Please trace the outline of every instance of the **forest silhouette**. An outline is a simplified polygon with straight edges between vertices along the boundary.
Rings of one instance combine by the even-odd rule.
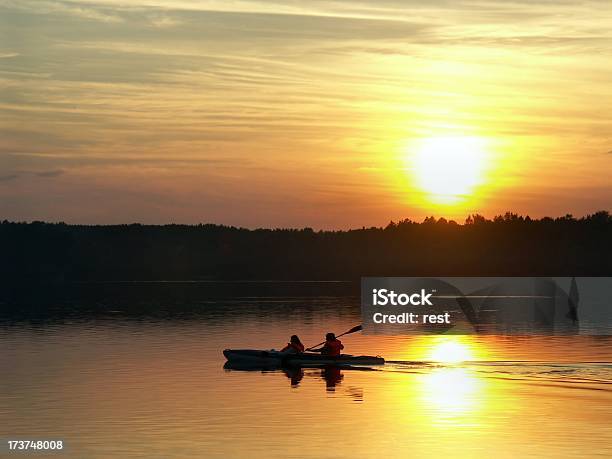
[[[441,218],[428,217],[421,224],[407,219],[386,226],[340,231],[315,231],[311,229],[248,229],[210,224],[188,225],[146,225],[138,224],[91,226],[39,222],[23,223],[4,221],[0,224],[1,271],[3,279],[9,283],[93,281],[224,280],[356,280],[363,276],[597,276],[612,274],[612,216],[605,210],[581,218],[565,217],[533,219],[508,212],[490,220],[478,215],[470,215],[463,224]]]

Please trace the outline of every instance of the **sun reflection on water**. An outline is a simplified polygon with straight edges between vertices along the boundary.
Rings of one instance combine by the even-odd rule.
[[[483,398],[485,386],[485,381],[469,369],[456,367],[458,368],[440,368],[419,376],[421,397],[427,411],[446,420],[450,418],[464,418],[476,411],[483,402]]]

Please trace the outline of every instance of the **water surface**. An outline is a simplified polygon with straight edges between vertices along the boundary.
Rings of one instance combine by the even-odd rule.
[[[223,348],[280,348],[292,333],[298,333],[307,345],[318,343],[326,331],[343,332],[360,322],[357,297],[320,295],[219,298],[202,298],[183,309],[173,304],[157,305],[154,313],[141,314],[125,309],[125,303],[105,298],[103,312],[81,314],[76,306],[68,315],[3,317],[0,328],[0,365],[4,369],[0,384],[0,422],[3,438],[62,438],[68,446],[61,456],[101,458],[116,457],[298,458],[437,457],[478,457],[494,453],[498,457],[612,457],[612,338],[604,336],[457,336],[385,337],[354,334],[343,339],[349,353],[382,355],[390,362],[382,368],[358,369],[316,368],[292,371],[270,370],[244,371],[224,368]]]

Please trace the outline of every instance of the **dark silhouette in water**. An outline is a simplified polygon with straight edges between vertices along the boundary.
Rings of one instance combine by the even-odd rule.
[[[255,365],[242,362],[225,362],[223,369],[231,371],[236,371],[259,372],[264,373],[278,371],[280,370],[290,381],[291,387],[296,388],[299,386],[305,375],[305,367],[297,366],[269,365]],[[320,368],[320,376],[325,382],[327,391],[334,391],[336,386],[340,384],[344,377],[341,367],[336,365],[325,365]],[[361,368],[356,367],[351,369],[365,371],[370,369],[366,367]],[[346,370],[351,370],[350,367],[345,367]],[[309,371],[319,371],[313,368]]]
[[[290,382],[292,390],[299,387],[305,376],[314,377],[318,381],[325,381],[325,392],[335,392],[337,387],[341,384],[344,379],[344,372],[367,371],[377,371],[369,367],[354,367],[348,366],[326,365],[319,368],[287,367],[252,365],[239,362],[233,362],[227,361],[223,367],[226,371],[241,371],[255,373],[263,373],[278,372],[284,375]],[[362,402],[364,398],[364,393],[363,388],[352,386],[344,387],[343,395],[350,397],[353,401]]]
[[[321,369],[321,377],[325,380],[326,384],[326,390],[330,392],[335,391],[336,386],[339,385],[344,377],[340,367],[333,365],[328,365]]]
[[[282,369],[286,376],[291,382],[291,387],[295,388],[299,386],[300,383],[304,376],[304,369],[301,367],[286,367]]]
[[[568,297],[568,304],[569,310],[565,317],[572,320],[573,324],[577,324],[578,320],[578,315],[577,311],[579,299],[579,294],[577,284],[574,276],[572,279],[570,290]]]

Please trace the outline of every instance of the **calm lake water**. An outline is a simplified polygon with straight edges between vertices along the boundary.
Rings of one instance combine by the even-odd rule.
[[[64,439],[65,450],[48,457],[106,458],[112,457],[299,458],[441,457],[466,458],[486,456],[555,458],[612,457],[612,339],[608,336],[551,336],[543,337],[463,336],[379,337],[357,333],[343,338],[347,353],[383,355],[390,363],[377,369],[305,369],[301,371],[246,371],[224,368],[223,348],[280,348],[294,332],[308,345],[319,343],[326,331],[344,332],[360,322],[358,298],[329,295],[309,296],[277,296],[190,300],[189,308],[156,305],[154,314],[127,310],[124,303],[105,298],[95,314],[79,312],[78,307],[65,314],[4,316],[0,322],[0,426],[3,439]]]

